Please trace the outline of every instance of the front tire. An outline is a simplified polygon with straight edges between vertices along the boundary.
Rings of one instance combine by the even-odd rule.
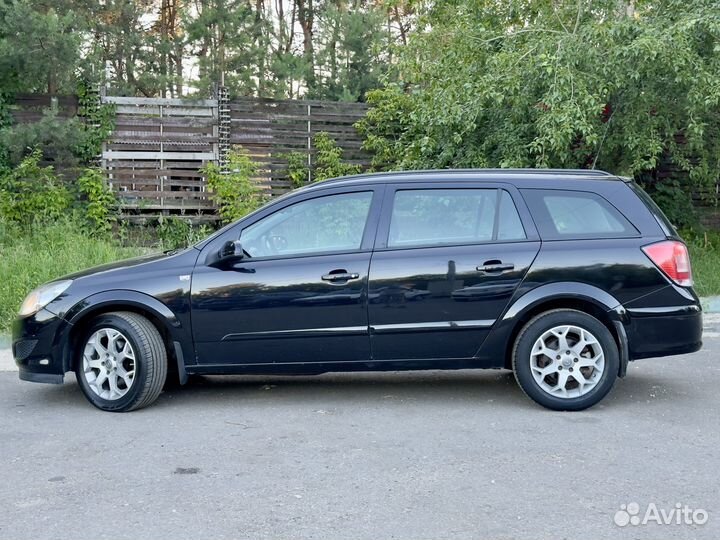
[[[553,410],[577,411],[591,407],[603,399],[610,391],[617,377],[619,366],[619,354],[615,340],[605,325],[587,313],[570,309],[557,309],[540,314],[528,322],[518,334],[512,353],[512,366],[517,382],[525,393],[538,404]]]
[[[161,392],[167,376],[167,350],[158,329],[146,318],[133,312],[114,312],[100,315],[89,326],[82,339],[76,365],[77,379],[85,397],[95,406],[103,411],[124,412],[135,410],[152,404]]]

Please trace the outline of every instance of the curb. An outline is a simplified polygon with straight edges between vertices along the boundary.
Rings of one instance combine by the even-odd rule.
[[[702,308],[705,313],[720,313],[720,296],[712,296],[708,297],[700,297]]]

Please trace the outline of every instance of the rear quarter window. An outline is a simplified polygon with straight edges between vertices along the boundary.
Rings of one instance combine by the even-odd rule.
[[[542,238],[548,240],[594,238],[611,238],[637,236],[639,231],[611,204],[597,193],[583,191],[526,189],[521,191],[529,207]]]
[[[677,231],[673,225],[663,212],[646,192],[635,182],[629,182],[628,185],[639,197],[651,213],[666,236],[673,237],[678,237]]]

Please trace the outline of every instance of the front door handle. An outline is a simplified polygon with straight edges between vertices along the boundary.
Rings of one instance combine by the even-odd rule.
[[[483,265],[475,267],[477,271],[488,273],[500,273],[506,271],[514,270],[514,263],[504,263],[497,261],[488,261]]]
[[[353,280],[359,278],[359,273],[353,273],[343,272],[333,273],[322,275],[322,280],[332,282]]]

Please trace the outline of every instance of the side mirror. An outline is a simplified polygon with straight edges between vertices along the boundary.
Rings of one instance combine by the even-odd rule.
[[[227,241],[219,250],[216,263],[226,263],[238,261],[244,257],[244,253],[241,242],[238,240],[233,241]]]

